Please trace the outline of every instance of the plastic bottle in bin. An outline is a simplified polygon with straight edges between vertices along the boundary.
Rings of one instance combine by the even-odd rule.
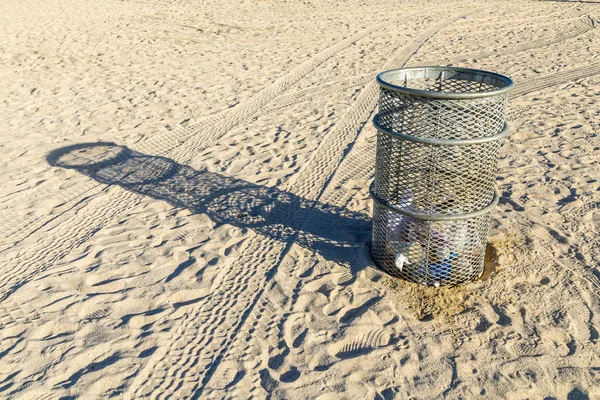
[[[390,211],[388,213],[388,221],[386,242],[388,246],[388,251],[395,255],[395,267],[402,271],[405,265],[413,264],[418,260],[414,260],[416,252],[411,250],[415,245],[415,237],[414,233],[415,227],[415,222],[413,218]],[[401,196],[399,201],[394,206],[404,209],[411,209],[413,204],[414,197],[410,189],[406,189]]]
[[[387,233],[386,242],[390,253],[394,254],[396,267],[401,271],[404,266],[416,261],[414,259],[415,252],[410,250],[415,247],[414,236],[414,223],[415,223],[411,217],[399,215],[390,211],[390,216]]]
[[[434,276],[440,280],[450,279],[456,264],[460,259],[461,255],[465,255],[467,250],[465,247],[468,242],[468,233],[469,229],[468,222],[464,220],[459,220],[455,221],[447,221],[432,223],[431,228],[429,233],[431,238],[429,254],[428,274]],[[439,286],[439,282],[436,282],[436,286]]]

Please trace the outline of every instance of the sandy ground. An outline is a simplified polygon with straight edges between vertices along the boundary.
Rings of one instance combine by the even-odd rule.
[[[600,399],[600,250],[597,233],[600,227],[600,10],[598,2],[514,1],[416,1],[152,0],[146,1],[4,0],[0,8],[0,309],[0,397],[13,399],[134,398],[210,398],[351,399],[432,398]],[[512,131],[503,148],[497,185],[502,197],[493,219],[489,278],[456,288],[433,290],[392,279],[375,269],[368,255],[370,201],[367,187],[373,176],[374,130],[369,122],[376,105],[378,89],[372,78],[380,70],[427,63],[461,65],[507,73],[517,83],[508,108]]]

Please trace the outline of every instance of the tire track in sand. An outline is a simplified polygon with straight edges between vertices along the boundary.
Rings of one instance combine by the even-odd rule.
[[[253,99],[242,107],[229,110],[202,119],[194,124],[172,131],[164,132],[138,144],[139,151],[157,155],[164,155],[178,147],[186,144],[186,138],[194,137],[203,126],[223,128],[223,121],[232,116],[234,121],[239,118],[241,123],[249,119],[261,109],[260,104],[267,104],[264,112],[274,112],[282,108],[306,101],[318,96],[324,96],[356,86],[362,86],[371,80],[370,76],[360,77],[355,80],[343,81],[341,85],[334,83],[325,88],[319,87],[309,88],[282,96],[277,93],[286,91],[289,87],[286,83],[295,83],[322,63],[355,42],[384,27],[396,22],[402,18],[396,18],[362,31],[332,46],[318,54],[272,84],[270,89],[259,92],[260,99]],[[73,202],[85,197],[95,196],[103,192],[106,187],[83,178],[71,178],[69,190],[63,190],[57,193],[55,188],[36,187],[36,199],[52,199],[59,203],[54,209],[51,217],[37,215],[33,213],[27,214],[16,221],[11,210],[17,204],[25,200],[29,195],[29,191],[7,201],[4,210],[0,210],[0,229],[3,233],[4,240],[0,240],[0,253],[12,247],[56,218],[74,207]],[[495,55],[502,55],[549,45],[583,34],[594,28],[594,24],[588,19],[581,19],[598,10],[587,12],[577,12],[578,16],[562,21],[568,21],[578,17],[581,21],[581,26],[574,31],[568,31],[552,39],[539,39],[512,48],[489,52],[480,52],[447,60],[446,63],[455,63],[471,58],[482,58]],[[217,135],[214,140],[205,142],[204,148],[209,146],[225,134]],[[202,145],[194,145],[195,151],[202,149]],[[406,18],[415,13],[401,17]],[[430,64],[434,61],[421,63]],[[203,142],[208,139],[203,136]],[[269,98],[268,94],[276,97]]]
[[[526,82],[516,85],[514,90],[510,93],[509,98],[514,98],[562,84],[572,81],[583,79],[600,74],[600,62],[590,64],[580,67],[547,75],[537,78],[531,79]]]
[[[307,61],[297,67],[292,71],[255,95],[246,103],[240,106],[216,115],[208,121],[196,124],[189,128],[185,147],[179,155],[180,159],[175,160],[179,162],[186,162],[192,159],[194,155],[202,149],[214,144],[230,130],[253,117],[267,104],[279,95],[290,88],[318,66],[340,52],[366,36],[387,26],[398,22],[418,13],[415,11],[370,27],[341,41]]]
[[[145,370],[140,373],[129,392],[132,398],[159,393],[168,397],[181,397],[193,393],[192,398],[198,398],[250,314],[259,302],[267,283],[276,271],[281,261],[293,244],[294,240],[284,243],[268,238],[258,237],[249,241],[248,248],[244,249],[237,268],[228,273],[217,292],[193,310],[177,328],[170,348],[157,351]],[[377,101],[378,87],[372,83],[359,96],[356,102],[327,135],[313,155],[298,173],[296,179],[288,184],[284,189],[307,199],[318,200],[324,186],[345,154],[348,144],[352,142],[370,115],[372,108]],[[386,69],[403,66],[421,46],[438,31],[460,18],[462,14],[456,14],[429,28],[413,40],[385,65]],[[306,224],[310,210],[297,213],[283,212],[273,218],[278,221],[301,221]]]
[[[93,203],[97,210],[90,210],[90,217],[86,216],[88,206],[95,197],[106,192],[107,186],[82,176],[81,178],[72,178],[68,183],[73,190],[57,194],[50,189],[38,188],[50,198],[58,196],[58,201],[62,203],[53,210],[53,214],[49,216],[27,215],[17,221],[11,213],[0,220],[0,230],[6,234],[0,244],[0,261],[5,263],[6,267],[0,275],[0,300],[4,299],[35,276],[46,270],[96,232],[110,220],[139,203],[143,197],[126,192],[113,193],[110,198]],[[259,112],[262,106],[311,72],[318,66],[341,51],[374,32],[418,13],[415,11],[367,28],[333,45],[297,67],[252,98],[249,102],[224,113],[218,114],[191,126],[183,127],[177,131],[167,131],[131,147],[141,152],[154,155],[170,156],[178,161],[185,163],[204,146],[212,145],[230,129],[246,121]],[[197,131],[208,125],[206,133]],[[44,237],[39,241],[34,239],[34,235]]]
[[[293,69],[256,94],[247,102],[231,109],[213,115],[192,124],[176,130],[163,132],[133,146],[138,151],[148,154],[166,156],[177,150],[176,161],[187,163],[194,153],[214,144],[231,129],[247,121],[258,113],[261,108],[313,71],[321,64],[358,41],[381,29],[418,13],[412,12],[366,28],[334,44]],[[63,214],[72,211],[73,203],[102,193],[106,187],[83,176],[69,179],[70,188],[57,193],[55,187],[35,187],[37,201],[44,199],[52,199],[59,204],[53,210],[52,216],[40,216],[32,212],[15,221],[13,207],[31,195],[29,190],[5,202],[4,209],[0,211],[0,231],[3,235],[0,239],[0,253],[18,244]]]
[[[549,38],[544,37],[509,47],[496,49],[492,51],[479,51],[463,56],[448,58],[443,60],[435,59],[420,62],[414,66],[423,65],[444,65],[461,63],[471,59],[482,59],[493,56],[507,55],[543,47],[554,44],[583,35],[595,29],[594,25],[590,23],[586,16],[592,12],[586,12],[585,15],[572,18],[570,20],[577,19],[576,25],[569,25],[569,29],[562,31],[556,36]],[[375,78],[372,73],[352,79],[344,79],[332,82],[323,87],[322,85],[309,87],[305,89],[281,95],[276,98],[264,108],[265,112],[273,113],[283,108],[320,98],[332,95],[353,87],[362,87],[370,82]],[[563,20],[559,22],[564,22],[568,20]]]
[[[56,192],[55,188],[36,188],[36,199],[55,199],[62,204],[54,208],[52,217],[40,216],[33,213],[26,215],[15,221],[11,206],[29,197],[29,191],[11,200],[0,216],[0,229],[3,233],[4,240],[0,242],[0,253],[14,246],[77,205],[74,201],[95,196],[103,192],[105,187],[98,183],[82,177],[76,178],[77,182],[69,182],[75,190]],[[275,82],[269,93],[275,97],[266,101],[265,112],[275,112],[283,108],[319,97],[334,94],[349,88],[363,86],[372,80],[371,75],[329,84],[325,88],[318,86],[278,96],[278,90],[286,91]],[[186,143],[184,138],[194,136],[197,129],[205,125],[217,126],[237,109],[233,109],[201,120],[191,126],[160,134],[138,145],[140,151],[152,154],[162,155]],[[582,18],[595,11],[580,13],[578,26],[551,39],[538,39],[509,48],[485,52],[479,52],[464,56],[443,60],[445,64],[459,63],[472,58],[481,59],[492,56],[499,56],[551,45],[586,33],[594,29],[594,25]],[[398,20],[396,19],[363,31],[329,48],[304,64],[289,73],[289,77],[279,81],[297,81],[310,72],[320,64],[358,40]],[[241,123],[252,117],[261,108],[250,105],[244,107],[242,114],[250,116],[241,117]],[[431,60],[418,64],[429,65],[440,62]],[[205,146],[213,145],[222,135],[212,141],[208,141]],[[197,145],[195,152],[201,149],[203,145]],[[255,102],[260,105],[262,99]],[[306,69],[310,70],[303,74]],[[301,78],[295,79],[302,74]]]
[[[464,62],[470,59],[482,59],[487,57],[505,55],[548,46],[573,38],[583,35],[595,29],[586,19],[579,17],[574,26],[567,30],[552,38],[548,38],[544,37],[539,39],[520,44],[513,47],[504,49],[502,48],[491,51],[483,51],[470,54],[466,56],[462,56],[451,58],[444,60],[443,64],[452,64]],[[419,63],[423,65],[431,65],[432,62],[440,62],[435,60]]]

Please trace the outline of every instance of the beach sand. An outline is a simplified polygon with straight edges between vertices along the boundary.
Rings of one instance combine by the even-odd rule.
[[[4,0],[0,10],[0,233],[0,399],[184,398],[373,399],[437,398],[600,399],[600,249],[598,242],[600,216],[600,3],[589,1],[416,1],[150,0],[146,1]],[[396,280],[376,269],[369,256],[371,202],[367,188],[373,177],[375,131],[370,122],[379,96],[374,76],[382,70],[405,66],[450,64],[496,71],[515,80],[507,115],[512,129],[502,148],[497,186],[502,199],[493,214],[487,279],[452,288],[428,288]]]

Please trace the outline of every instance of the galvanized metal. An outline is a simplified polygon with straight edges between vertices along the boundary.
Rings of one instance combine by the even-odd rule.
[[[509,132],[505,117],[508,94],[513,82],[504,76],[486,71],[447,67],[419,67],[383,72],[377,78],[380,88],[379,112],[373,120],[378,132],[375,180],[371,188],[374,206],[372,254],[376,263],[390,274],[412,281],[434,286],[453,285],[477,278],[482,272],[491,212],[498,200],[495,190],[497,163],[500,141]]]
[[[434,145],[455,146],[455,145],[460,146],[482,143],[492,142],[503,138],[509,133],[509,125],[505,122],[504,129],[499,133],[492,136],[479,137],[471,139],[438,139],[406,135],[398,132],[394,132],[381,126],[378,121],[379,114],[376,114],[373,120],[373,124],[378,131],[382,133],[408,141],[418,143]]]

